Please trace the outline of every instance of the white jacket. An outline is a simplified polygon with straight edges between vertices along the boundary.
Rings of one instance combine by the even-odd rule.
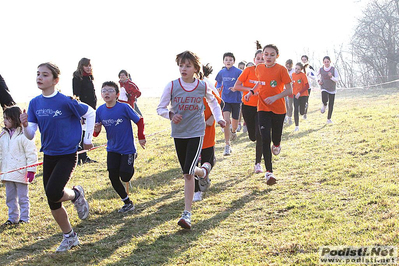
[[[0,134],[0,170],[2,173],[25,166],[37,163],[37,152],[34,140],[27,139],[23,133],[21,128],[17,128],[10,139],[9,131],[4,129]],[[36,167],[33,167],[21,170],[10,173],[1,175],[1,181],[10,181],[27,184],[29,183],[26,176],[28,171],[36,172]]]

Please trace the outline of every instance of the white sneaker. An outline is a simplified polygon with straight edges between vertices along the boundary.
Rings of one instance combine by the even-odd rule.
[[[265,177],[267,185],[271,186],[272,185],[276,184],[276,179],[273,174],[272,172],[266,172]]]
[[[200,191],[196,191],[198,192],[195,192],[193,198],[193,202],[202,201],[202,193],[204,192]]]
[[[272,147],[272,152],[274,155],[278,155],[280,153],[281,149],[281,145],[277,147],[273,144]]]
[[[226,156],[230,155],[232,151],[230,147],[230,145],[226,145],[224,150],[224,154],[222,155]]]
[[[256,163],[258,164],[255,164],[254,168],[254,172],[258,174],[258,173],[262,173],[263,171],[261,166],[260,163]]]
[[[242,127],[241,124],[242,123],[238,124],[237,130],[235,131],[240,132]]]
[[[243,128],[243,133],[247,133],[248,130],[246,125],[244,125]]]
[[[307,118],[307,114],[304,114],[303,117],[304,120],[308,119]]]
[[[285,116],[284,121],[284,123],[288,123],[288,118],[289,117]]]
[[[230,132],[230,139],[231,141],[235,141],[237,138],[237,133],[235,132]]]
[[[333,123],[331,119],[327,119],[327,123],[326,121],[327,124],[332,124]]]
[[[292,123],[292,118],[290,117],[288,117],[288,123],[290,126],[293,122]]]
[[[78,217],[83,220],[87,218],[89,214],[89,205],[85,197],[83,188],[80,186],[74,186],[73,189],[78,191],[80,195],[79,196],[75,201],[73,201],[76,211],[77,209]]]
[[[185,210],[182,215],[179,221],[178,220],[178,225],[185,229],[191,229],[191,214],[190,212]]]
[[[207,162],[206,162],[200,167],[205,170],[205,176],[201,178],[202,177],[198,177],[198,181],[200,191],[206,191],[209,187],[211,183],[211,180],[209,179],[209,175],[212,168],[211,164]]]
[[[295,131],[299,131],[299,126],[296,126],[294,130]]]
[[[74,236],[66,237],[64,236],[62,241],[60,245],[56,250],[56,252],[64,252],[70,249],[75,246],[79,245],[79,240],[77,235],[76,232]]]
[[[321,111],[322,115],[324,113],[327,107],[327,105],[322,104]]]

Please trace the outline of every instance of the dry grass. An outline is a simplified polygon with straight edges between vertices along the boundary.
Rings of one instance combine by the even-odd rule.
[[[105,166],[106,154],[105,149],[94,150],[91,154],[99,163],[78,167],[69,185],[80,184],[85,188],[91,208],[91,214],[87,221],[80,221],[71,204],[65,203],[73,226],[80,236],[81,245],[64,254],[55,254],[54,250],[63,238],[51,215],[43,191],[40,174],[30,187],[31,205],[31,223],[0,230],[0,265],[182,265],[314,265],[318,263],[318,248],[323,245],[398,245],[398,234],[399,188],[398,183],[399,133],[399,89],[341,90],[337,95],[332,125],[325,125],[326,116],[319,113],[320,101],[318,91],[311,94],[308,120],[301,120],[300,132],[293,132],[294,126],[289,126],[284,129],[281,155],[273,158],[275,173],[278,179],[277,185],[268,188],[262,174],[253,174],[254,146],[243,133],[238,133],[238,140],[232,144],[233,152],[230,157],[223,157],[223,134],[217,129],[216,154],[218,161],[211,175],[212,185],[203,201],[193,204],[193,228],[189,231],[180,229],[176,224],[184,207],[183,182],[170,135],[170,126],[168,121],[156,115],[157,98],[148,98],[138,101],[145,119],[148,145],[146,150],[138,148],[139,156],[136,162],[136,173],[131,183],[130,193],[136,206],[136,211],[130,215],[122,215],[116,212],[123,205],[110,185]],[[0,186],[0,221],[8,220],[4,186]],[[96,145],[105,144],[105,134],[94,140]]]

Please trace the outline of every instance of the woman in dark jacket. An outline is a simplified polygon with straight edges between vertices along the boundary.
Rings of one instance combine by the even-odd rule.
[[[9,92],[9,90],[2,76],[0,74],[0,103],[3,109],[4,110],[6,106],[11,106],[15,105],[15,103],[12,97]]]
[[[77,98],[82,102],[87,104],[94,109],[96,109],[97,98],[95,92],[93,81],[94,80],[92,72],[92,67],[90,61],[91,60],[87,58],[83,58],[79,61],[77,69],[73,74],[73,95]],[[89,158],[86,153],[81,153],[78,157],[78,164],[91,163],[96,161]],[[80,144],[80,147],[83,147],[83,138]],[[85,128],[83,120],[83,129]],[[84,129],[83,131],[83,137],[84,135]]]

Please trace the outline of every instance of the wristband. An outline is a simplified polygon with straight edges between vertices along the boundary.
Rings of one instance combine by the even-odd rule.
[[[250,91],[252,94],[253,96],[254,94],[254,92],[252,88]]]

